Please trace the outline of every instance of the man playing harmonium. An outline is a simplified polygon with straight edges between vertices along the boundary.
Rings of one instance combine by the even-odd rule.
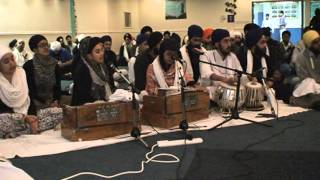
[[[168,39],[163,41],[160,46],[159,54],[153,62],[153,63],[148,66],[147,73],[146,91],[147,91],[149,95],[158,95],[158,88],[169,88],[173,86],[178,87],[180,83],[180,73],[184,78],[187,82],[191,81],[190,75],[186,72],[184,67],[180,62],[176,61],[179,56],[179,43],[172,39]]]
[[[207,52],[199,58],[201,59],[199,60],[222,66],[235,69],[242,70],[240,63],[235,54],[231,53],[231,42],[230,35],[228,31],[224,29],[216,29],[212,35],[212,42],[216,48],[215,50],[211,50]],[[236,72],[218,67],[212,66],[208,64],[200,63],[201,77],[201,84],[204,86],[208,86],[207,88],[210,94],[210,99],[214,101],[215,97],[215,93],[217,89],[217,87],[223,85],[231,87],[235,89],[237,80],[237,76]]]

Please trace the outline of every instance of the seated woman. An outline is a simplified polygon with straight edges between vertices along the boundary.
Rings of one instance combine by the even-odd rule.
[[[14,56],[9,48],[0,46],[0,108],[0,138],[15,137],[22,134],[37,133],[40,131],[45,130],[52,127],[47,127],[48,120],[51,117],[46,117],[38,119],[37,117],[32,115],[28,115],[28,111],[30,103],[29,93],[25,71],[21,67],[17,67]],[[55,122],[50,121],[51,125]],[[62,115],[60,112],[60,120]]]
[[[147,73],[146,90],[149,95],[158,95],[158,88],[168,88],[172,86],[178,87],[180,83],[180,78],[179,70],[184,77],[186,81],[191,81],[191,77],[187,74],[184,73],[184,69],[182,65],[175,60],[179,57],[179,44],[175,40],[169,39],[163,41],[160,46],[159,52],[159,56],[153,61],[153,63],[148,66]]]
[[[60,93],[61,89],[60,78],[60,70],[57,61],[50,56],[49,51],[49,45],[47,40],[44,36],[40,35],[35,35],[30,38],[29,43],[30,49],[35,53],[33,59],[25,63],[23,67],[26,73],[29,90],[29,95],[31,99],[31,103],[29,111],[30,114],[36,115],[40,109],[44,109],[50,107],[59,107]]]
[[[100,38],[96,37],[92,37],[86,41],[81,41],[80,47],[84,47],[80,51],[81,56],[81,60],[77,63],[73,72],[74,82],[72,101],[72,105],[74,106],[101,100],[107,101],[112,93],[115,89],[114,83],[112,75],[113,71],[104,63],[104,49],[103,44]],[[81,44],[85,42],[87,44]]]
[[[49,45],[47,39],[42,35],[35,35],[30,38],[29,43],[29,47],[34,53],[33,59],[25,63],[23,67],[26,73],[27,80],[29,91],[30,103],[29,114],[37,115],[40,120],[38,121],[46,121],[39,124],[39,130],[45,130],[50,129],[54,127],[61,122],[62,118],[62,110],[59,105],[59,102],[61,94],[61,75],[59,66],[56,60],[50,57]]]

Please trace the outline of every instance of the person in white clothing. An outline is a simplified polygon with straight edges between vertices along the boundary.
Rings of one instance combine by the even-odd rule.
[[[136,57],[137,56],[142,53],[146,51],[149,47],[148,42],[148,36],[143,34],[139,34],[137,37],[136,46],[137,44],[137,51],[138,49],[136,56],[133,57],[131,57],[128,63],[128,73],[130,82],[133,82],[134,84],[135,78],[134,66],[136,59]]]
[[[17,42],[17,46],[14,48],[13,53],[14,56],[17,64],[17,66],[22,67],[24,63],[28,60],[32,59],[33,57],[32,55],[25,50],[25,42],[23,40],[19,39]]]
[[[212,41],[217,49],[213,50],[207,51],[204,55],[200,56],[200,60],[226,67],[242,71],[240,63],[235,54],[231,52],[231,40],[230,35],[228,31],[224,29],[216,29],[212,35]],[[206,86],[210,93],[210,98],[214,101],[214,93],[217,87],[222,82],[231,85],[236,85],[237,80],[237,76],[236,72],[218,67],[212,66],[208,64],[200,63],[201,77],[201,85]]]
[[[266,13],[265,18],[262,22],[262,23],[261,27],[264,28],[265,28],[269,27],[271,30],[273,34],[274,30],[274,23],[272,19],[270,19],[270,16],[271,15],[267,14]]]
[[[296,87],[290,100],[290,103],[293,105],[299,106],[307,108],[311,108],[320,109],[320,50],[320,36],[318,32],[314,30],[310,30],[303,34],[303,41],[306,47],[306,48],[302,53],[298,55],[297,60],[295,65],[297,75],[301,81]]]

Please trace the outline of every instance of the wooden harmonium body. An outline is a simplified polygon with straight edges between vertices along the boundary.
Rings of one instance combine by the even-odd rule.
[[[142,112],[142,121],[144,124],[162,128],[170,128],[179,125],[183,117],[182,113],[181,98],[181,93],[168,93],[164,91],[159,90],[158,96],[144,96]],[[191,91],[186,91],[185,96],[186,117],[188,122],[192,122],[208,118],[210,113],[209,109],[210,101],[209,94],[206,92],[198,90],[193,90]]]
[[[101,103],[97,103],[87,104],[80,106],[65,106],[63,109],[63,122],[61,126],[62,130],[62,136],[67,139],[71,141],[78,141],[93,140],[115,136],[130,133],[133,126],[132,120],[133,116],[132,106],[131,102],[103,102]],[[139,120],[137,124],[140,129],[141,125]]]

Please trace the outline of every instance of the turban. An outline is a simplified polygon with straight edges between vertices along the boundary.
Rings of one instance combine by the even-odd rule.
[[[197,25],[191,25],[190,27],[189,25],[188,31],[188,35],[189,39],[192,39],[194,37],[198,37],[202,38],[203,34],[203,31],[201,27]]]
[[[213,43],[217,43],[221,41],[223,39],[227,37],[230,37],[230,34],[227,30],[223,29],[217,29],[213,32],[212,37],[212,41]]]
[[[303,34],[303,41],[307,48],[310,48],[312,44],[312,42],[320,37],[319,33],[317,31],[313,30],[311,30],[307,31],[307,32]]]

